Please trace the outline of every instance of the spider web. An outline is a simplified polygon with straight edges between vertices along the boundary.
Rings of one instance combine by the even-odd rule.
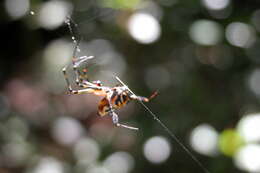
[[[75,21],[75,25],[76,33],[74,33],[70,31],[72,35],[72,40],[74,40],[73,36],[77,37],[75,38],[79,40],[85,39],[80,35],[80,31],[78,30],[82,24],[86,24],[96,19],[101,19],[105,17],[110,17],[114,15],[118,11],[113,9],[107,8],[101,8],[96,5],[93,1],[91,1],[93,6],[87,11],[76,11],[72,16],[73,19],[78,19]],[[173,140],[177,142],[180,146],[202,170],[206,173],[210,173],[210,172],[201,162],[180,140],[169,128],[165,125],[151,109],[147,106],[142,101],[138,100],[138,101],[157,123],[161,125],[161,126],[168,134]],[[115,76],[116,80],[128,89],[131,94],[136,95],[119,77]],[[76,51],[79,44],[76,44]]]
[[[145,105],[142,101],[138,100],[138,101],[146,110],[152,117],[155,121],[159,123],[163,128],[170,136],[173,140],[175,140],[190,157],[202,168],[205,173],[210,173],[208,169],[196,158],[194,154],[192,154],[190,150],[185,146],[173,132],[159,119],[157,115],[153,113],[149,107]],[[115,76],[116,80],[118,81],[129,90],[131,94],[136,95],[119,77]]]
[[[116,10],[116,9],[106,7],[102,7],[99,2],[95,0],[91,0],[89,1],[84,2],[84,6],[86,6],[87,7],[83,10],[78,10],[78,9],[80,5],[77,5],[77,3],[73,4],[75,5],[75,8],[70,16],[70,17],[74,22],[76,25],[77,26],[73,29],[76,29],[76,32],[73,33],[73,36],[77,37],[77,39],[85,39],[82,37],[85,36],[86,31],[83,31],[91,25],[90,23],[99,20],[104,20],[108,18],[111,18],[116,15],[116,14],[119,9]]]
[[[100,71],[105,68],[103,64],[104,64],[104,60],[95,52],[88,42],[89,40],[93,40],[93,31],[90,30],[91,26],[96,24],[98,20],[104,21],[113,18],[119,10],[115,10],[117,9],[103,7],[94,0],[93,0],[84,5],[89,6],[83,10],[77,10],[77,6],[75,3],[75,8],[72,14],[70,14],[65,22],[68,27],[70,32],[70,36],[75,45],[72,56],[77,59],[84,56],[94,56],[95,57],[83,62],[79,60],[79,64],[78,69],[82,70],[83,69],[88,69],[89,76],[91,76],[94,78],[100,75]]]

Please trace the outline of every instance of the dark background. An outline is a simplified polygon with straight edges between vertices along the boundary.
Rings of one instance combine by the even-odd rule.
[[[163,15],[159,21],[161,29],[161,34],[158,40],[150,44],[142,44],[132,38],[127,30],[126,22],[132,14],[142,9],[136,10],[115,5],[111,8],[107,8],[92,1],[80,2],[81,6],[86,6],[85,10],[79,10],[79,1],[68,2],[74,7],[72,11],[72,19],[79,25],[75,28],[76,36],[82,35],[81,54],[93,55],[97,57],[94,63],[91,80],[101,79],[107,85],[111,86],[117,83],[112,74],[118,74],[122,80],[126,82],[131,89],[140,95],[149,96],[154,90],[159,89],[159,95],[147,105],[200,161],[211,172],[239,172],[248,171],[239,169],[234,162],[236,152],[243,146],[248,145],[240,136],[236,130],[237,125],[243,116],[249,113],[255,113],[259,111],[259,96],[260,92],[250,86],[250,79],[259,89],[260,83],[258,75],[252,77],[259,67],[259,49],[260,15],[253,17],[256,11],[260,9],[260,2],[256,0],[234,0],[224,9],[214,11],[204,6],[202,1],[186,0],[175,1],[152,1],[159,7]],[[125,152],[132,156],[135,164],[129,172],[159,172],[163,173],[176,172],[180,173],[191,172],[204,172],[199,166],[153,118],[142,106],[136,103],[132,103],[118,112],[122,122],[141,128],[138,132],[113,127],[109,117],[99,118],[96,113],[99,98],[91,95],[77,96],[68,95],[65,82],[61,72],[62,66],[71,60],[73,44],[68,28],[64,23],[53,29],[46,29],[37,23],[38,7],[49,1],[38,0],[31,2],[30,10],[34,11],[36,15],[25,14],[18,18],[11,17],[5,7],[5,2],[1,2],[2,9],[0,13],[1,21],[0,31],[1,35],[0,92],[0,153],[0,171],[5,173],[36,172],[43,158],[52,158],[64,167],[64,172],[91,172],[92,167],[102,167],[103,162],[113,153],[120,151]],[[192,148],[189,142],[190,135],[194,128],[202,124],[207,124],[214,129],[220,136],[229,129],[232,133],[226,140],[226,145],[219,147],[222,138],[218,137],[217,154],[205,154],[197,152]],[[192,23],[203,19],[217,23],[221,29],[220,39],[217,43],[206,45],[201,44],[193,40],[190,35]],[[143,154],[144,143],[150,138],[156,136],[162,136],[170,143],[171,153],[168,159],[159,164],[150,163]],[[90,164],[81,163],[75,154],[75,144],[82,138],[90,138],[96,142],[100,152],[98,158]],[[229,41],[226,30],[232,22],[241,22],[252,28],[252,42],[244,46],[238,46]],[[57,39],[67,44],[67,48],[58,49],[68,57],[63,57],[64,62],[55,61],[55,54],[45,53]],[[77,137],[71,142],[61,142],[68,135],[75,135],[71,129],[79,129],[81,137]],[[108,62],[102,63],[102,58],[112,55],[120,55],[120,59],[114,58],[108,58]],[[102,47],[102,41],[94,44],[93,40],[107,40],[109,46]],[[62,131],[57,135],[55,130],[57,125]],[[228,14],[219,17],[223,11]],[[70,122],[62,125],[62,120]],[[153,80],[147,78],[154,74]],[[108,171],[100,169],[96,172]],[[161,147],[153,149],[160,151]],[[49,173],[47,168],[42,170]],[[123,65],[118,63],[123,60]],[[207,142],[206,138],[201,142]],[[71,70],[69,74],[73,77]]]

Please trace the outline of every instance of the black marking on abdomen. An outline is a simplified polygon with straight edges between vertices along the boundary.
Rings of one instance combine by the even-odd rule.
[[[122,95],[118,95],[115,101],[115,105],[120,106],[122,103],[121,97],[120,96]]]
[[[122,94],[121,97],[121,99],[124,104],[128,103],[130,99],[129,98],[126,94]]]
[[[118,93],[116,89],[113,89],[113,92],[111,96],[111,100],[116,99],[114,98],[118,96]]]

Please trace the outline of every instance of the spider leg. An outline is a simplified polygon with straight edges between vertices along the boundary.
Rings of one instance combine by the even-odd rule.
[[[112,105],[108,99],[109,112],[107,113],[112,117],[112,121],[115,126],[117,127],[121,127],[133,130],[138,130],[138,128],[126,125],[119,123],[119,118],[117,114],[115,113],[113,108]]]
[[[88,78],[87,71],[87,70],[88,69],[84,68],[81,73],[81,71],[78,68],[82,63],[90,59],[94,58],[94,56],[83,56],[78,58],[75,60],[74,58],[72,62],[73,62],[73,68],[76,78],[76,84],[81,87],[86,88],[89,86],[102,86],[101,82],[99,80],[90,82]]]
[[[67,67],[65,66],[62,71],[63,71],[63,74],[67,84],[69,92],[72,94],[79,94],[92,93],[96,91],[101,91],[102,89],[102,88],[89,82],[91,84],[90,86],[86,86],[84,89],[76,90],[73,89],[68,78],[68,76],[66,70]]]
[[[66,71],[67,67],[66,65],[62,70],[66,83],[68,88],[70,92],[73,90],[69,81],[68,76]]]
[[[121,127],[133,130],[138,130],[138,128],[126,125],[119,123],[119,119],[117,114],[113,111],[110,111],[109,114],[112,118],[112,122],[113,122],[115,126],[120,127]]]
[[[130,98],[136,100],[143,101],[144,102],[148,102],[159,94],[158,93],[156,90],[149,98],[141,96],[131,95]]]
[[[80,64],[89,59],[93,57],[82,56],[82,57],[77,58],[77,59],[75,58],[74,57],[72,61],[73,65],[73,70],[75,74],[76,78],[76,83],[78,86],[83,87],[85,88],[87,84],[84,84],[83,81],[89,81],[87,77],[86,72],[82,72],[84,73],[82,74],[78,68],[80,65]],[[85,69],[83,70],[85,71]]]
[[[86,72],[84,72],[86,69],[83,69],[83,72],[80,72],[79,70],[75,69],[74,71],[76,70],[78,72],[75,72],[76,74],[76,81],[75,81],[78,86],[83,88],[87,88],[88,86],[92,86],[91,85],[90,83],[87,75]]]
[[[115,126],[117,127],[121,127],[133,130],[138,130],[138,128],[130,126],[129,126],[119,123],[119,119],[117,114],[114,111],[114,110],[111,105],[109,101],[105,96],[100,102],[98,108],[98,113],[100,116],[104,116],[108,114],[109,115],[112,117],[112,121]]]

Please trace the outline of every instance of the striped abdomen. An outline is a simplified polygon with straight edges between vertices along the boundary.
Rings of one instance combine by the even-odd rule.
[[[118,109],[126,105],[130,100],[130,98],[127,93],[123,92],[119,94],[118,93],[116,90],[114,90],[112,95],[110,99],[110,103],[113,109]],[[105,115],[110,111],[109,102],[107,99],[108,98],[103,98],[100,102],[98,108],[98,112],[100,116],[104,116]]]

